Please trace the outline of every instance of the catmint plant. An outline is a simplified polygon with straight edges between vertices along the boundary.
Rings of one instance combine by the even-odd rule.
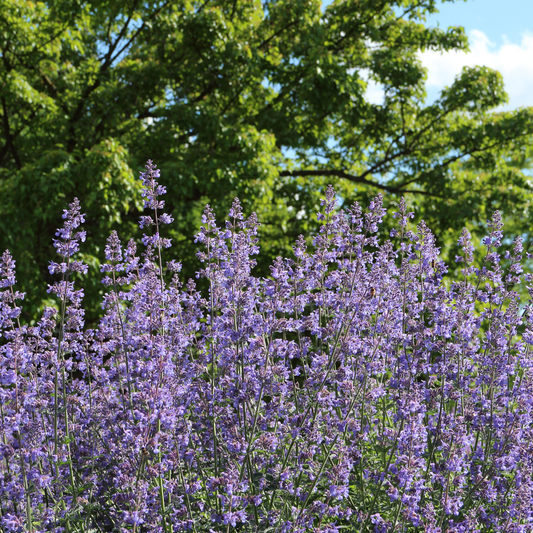
[[[159,171],[150,160],[141,176],[147,213],[141,217],[142,249],[113,232],[108,239],[102,268],[104,293],[100,323],[93,329],[84,328],[83,291],[74,285],[88,267],[75,258],[85,238],[79,201],[71,203],[53,243],[61,259],[49,265],[58,280],[48,289],[58,300],[33,327],[18,323],[24,295],[15,290],[15,260],[5,251],[0,264],[0,531],[5,532],[270,532],[524,532],[533,531],[533,356],[533,276],[522,271],[524,251],[520,237],[504,250],[501,214],[494,213],[478,259],[466,228],[459,237],[458,274],[450,274],[424,221],[414,227],[405,200],[400,200],[388,241],[377,236],[386,213],[380,195],[364,211],[358,204],[338,210],[333,188],[328,187],[318,218],[322,225],[314,239],[298,238],[291,258],[276,258],[266,279],[254,275],[260,225],[254,214],[246,218],[237,199],[222,225],[207,205],[196,241],[200,248],[198,278],[205,278],[208,290],[201,294],[193,280],[181,280],[179,263],[165,260],[165,250],[172,244],[161,232],[173,220],[165,211]],[[517,288],[525,281],[529,295],[524,300]]]

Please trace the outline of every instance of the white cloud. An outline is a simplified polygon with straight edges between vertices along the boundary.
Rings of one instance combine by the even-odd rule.
[[[384,90],[383,85],[369,78],[369,71],[366,69],[362,69],[359,71],[359,75],[367,84],[365,95],[365,99],[370,103],[376,105],[382,105],[384,101]],[[351,68],[347,73],[352,74],[356,70]]]
[[[377,105],[382,105],[385,99],[384,90],[382,84],[376,82],[372,80],[367,80],[367,86],[365,94],[366,100],[372,104]]]
[[[483,32],[474,29],[470,34],[470,53],[452,52],[444,53],[429,51],[421,54],[422,63],[428,70],[428,76],[427,85],[429,100],[433,99],[441,89],[452,84],[455,77],[464,66],[484,65],[494,69],[500,72],[504,79],[505,89],[509,96],[509,104],[502,109],[513,109],[523,106],[533,106],[533,35],[522,35],[520,44],[513,43],[506,39],[500,47],[496,47]]]

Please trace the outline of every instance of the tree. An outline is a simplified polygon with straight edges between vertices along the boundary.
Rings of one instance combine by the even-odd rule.
[[[172,230],[173,254],[183,261],[186,274],[193,276],[196,268],[192,240],[204,203],[210,202],[218,213],[225,213],[235,195],[240,197],[246,211],[256,210],[262,223],[263,247],[259,269],[268,274],[267,259],[289,249],[298,233],[312,231],[317,203],[325,183],[334,183],[342,201],[364,200],[380,191],[386,194],[386,204],[406,194],[433,226],[454,229],[465,220],[477,220],[481,203],[509,205],[514,197],[530,203],[531,186],[514,162],[533,132],[533,110],[499,113],[492,111],[506,101],[501,75],[485,67],[466,69],[433,105],[425,105],[425,71],[418,56],[421,50],[466,50],[469,45],[461,27],[444,30],[424,25],[426,14],[437,11],[436,0],[338,0],[322,11],[320,0],[189,0],[123,1],[48,0],[44,2],[0,0],[0,115],[0,247],[10,248],[18,262],[19,276],[31,302],[45,301],[46,265],[53,255],[50,238],[63,208],[75,196],[80,197],[93,247],[84,255],[91,268],[87,298],[96,305],[99,288],[98,268],[106,236],[112,228],[135,225],[141,202],[136,174],[149,157],[160,166],[169,191],[167,205],[176,220]],[[373,104],[365,97],[369,80],[383,88],[383,104]],[[483,175],[473,188],[472,167]],[[513,191],[505,189],[511,179]]]

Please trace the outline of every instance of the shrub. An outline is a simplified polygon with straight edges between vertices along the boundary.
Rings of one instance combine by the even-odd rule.
[[[62,279],[48,289],[59,298],[58,310],[48,308],[36,326],[20,325],[13,260],[7,251],[2,258],[0,401],[2,431],[0,493],[3,531],[284,532],[391,531],[463,532],[480,531],[530,532],[533,517],[532,482],[532,304],[522,303],[514,286],[533,277],[521,274],[522,242],[516,238],[511,251],[501,255],[502,225],[498,212],[491,219],[481,266],[476,269],[468,231],[461,233],[464,267],[459,278],[445,282],[447,269],[424,222],[411,232],[405,202],[400,202],[390,240],[380,243],[375,234],[385,214],[379,195],[364,214],[357,204],[345,211],[336,211],[334,190],[328,188],[319,219],[323,223],[310,252],[301,236],[294,248],[294,259],[277,258],[267,280],[253,276],[254,256],[258,252],[256,216],[245,219],[236,199],[224,227],[218,227],[212,210],[207,206],[199,234],[201,270],[197,273],[209,281],[209,293],[202,297],[192,280],[182,286],[177,262],[163,263],[163,250],[171,244],[159,231],[173,219],[162,212],[164,188],[158,184],[159,172],[150,161],[143,179],[145,204],[153,214],[141,217],[141,227],[150,228],[140,258],[132,240],[124,248],[115,232],[108,238],[103,283],[107,288],[99,327],[84,330],[81,292],[71,280],[87,268],[74,257],[85,237],[77,199],[64,211],[64,225],[53,242],[62,260],[49,266]]]

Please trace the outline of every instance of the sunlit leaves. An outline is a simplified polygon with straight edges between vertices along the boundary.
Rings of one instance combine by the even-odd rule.
[[[197,268],[191,238],[205,202],[226,211],[235,195],[240,197],[247,211],[256,210],[262,219],[263,248],[257,269],[267,275],[267,259],[289,250],[296,235],[316,230],[312,219],[323,185],[334,182],[342,199],[367,199],[382,189],[387,203],[406,193],[417,204],[419,216],[436,221],[433,227],[456,227],[459,212],[467,219],[478,220],[478,211],[530,201],[529,186],[518,162],[533,130],[531,110],[500,114],[491,111],[506,101],[501,75],[484,67],[468,69],[430,106],[425,101],[425,73],[419,53],[428,49],[445,51],[468,50],[463,28],[436,29],[425,25],[425,17],[437,9],[436,0],[337,0],[323,10],[320,0],[168,0],[137,2],[50,0],[43,2],[0,0],[0,226],[0,248],[10,246],[16,258],[29,254],[33,266],[20,275],[25,289],[44,297],[49,241],[59,204],[79,194],[95,248],[86,253],[96,254],[109,230],[125,224],[133,228],[139,199],[134,177],[146,159],[153,158],[169,178],[169,206],[176,221],[173,250],[183,262],[186,275],[194,276]],[[378,104],[366,91],[376,83],[384,98]],[[97,294],[90,289],[86,295],[96,306]],[[522,233],[530,222],[523,217]],[[437,235],[443,245],[445,233]]]

